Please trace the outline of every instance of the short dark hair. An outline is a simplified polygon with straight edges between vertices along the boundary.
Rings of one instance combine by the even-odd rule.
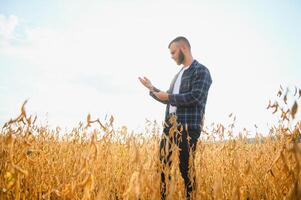
[[[168,46],[169,49],[171,45],[171,44],[175,42],[184,42],[189,48],[190,50],[191,48],[189,41],[185,38],[186,37],[180,36],[178,37],[177,37],[170,42]]]

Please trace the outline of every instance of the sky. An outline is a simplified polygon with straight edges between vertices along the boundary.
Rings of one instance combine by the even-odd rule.
[[[167,46],[171,40],[178,36],[185,36],[191,43],[193,57],[209,69],[213,80],[208,96],[205,121],[207,125],[213,122],[227,124],[229,120],[229,114],[234,113],[238,129],[245,127],[252,131],[255,125],[264,130],[278,119],[266,109],[269,99],[275,99],[280,85],[291,88],[301,86],[301,25],[301,4],[298,0],[280,1],[259,0],[249,1],[222,1],[206,0],[171,1],[105,0],[101,1],[65,0],[42,1],[36,0],[0,0],[0,125],[19,114],[22,103],[29,98],[26,108],[29,114],[38,115],[38,123],[55,127],[57,126],[71,128],[77,125],[79,121],[85,121],[87,114],[91,113],[92,118],[99,118],[103,122],[107,116],[114,115],[116,128],[125,125],[132,130],[143,130],[146,120],[163,122],[165,106],[153,100],[138,80],[139,76],[147,76],[158,89],[167,90],[173,77],[181,68],[172,60]]]

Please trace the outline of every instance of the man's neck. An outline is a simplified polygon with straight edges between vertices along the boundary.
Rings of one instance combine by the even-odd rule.
[[[191,55],[190,57],[186,57],[188,58],[184,60],[183,65],[184,68],[188,67],[192,64],[193,60],[193,58]]]

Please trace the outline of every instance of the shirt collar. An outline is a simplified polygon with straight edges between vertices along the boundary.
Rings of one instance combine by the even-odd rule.
[[[182,71],[183,70],[184,71],[189,69],[192,68],[193,64],[194,65],[196,61],[194,58],[193,61],[189,66],[185,67],[183,66],[181,70]]]

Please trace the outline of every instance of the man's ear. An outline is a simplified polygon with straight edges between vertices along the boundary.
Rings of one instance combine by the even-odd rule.
[[[184,52],[188,49],[187,48],[185,45],[181,45],[180,50],[181,48],[182,52]]]

